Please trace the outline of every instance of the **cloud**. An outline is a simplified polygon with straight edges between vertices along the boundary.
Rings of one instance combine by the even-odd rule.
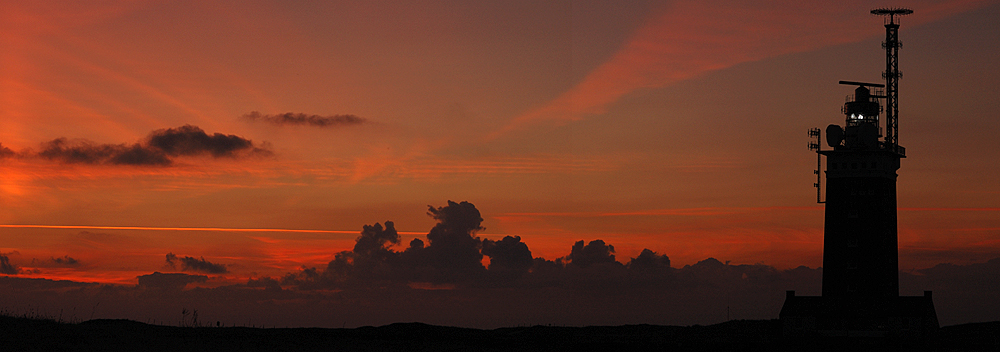
[[[192,156],[209,155],[215,158],[236,158],[254,155],[272,155],[271,151],[265,147],[258,147],[250,140],[234,135],[228,135],[217,133],[210,135],[196,126],[186,125],[176,128],[161,129],[151,132],[142,142],[131,144],[100,144],[85,140],[70,140],[66,138],[58,138],[42,144],[42,149],[36,156],[46,159],[66,163],[76,163],[98,165],[168,166],[174,162],[174,158],[182,156]]]
[[[394,227],[394,223],[386,220],[384,229],[378,222],[374,225],[364,225],[361,234],[356,240],[356,244],[354,247],[353,252],[360,255],[371,256],[377,255],[376,253],[388,251],[390,246],[399,244],[400,238]]]
[[[456,203],[448,200],[448,205],[443,207],[428,206],[428,215],[439,221],[428,234],[429,245],[423,250],[431,266],[440,270],[453,272],[460,275],[483,270],[480,238],[474,236],[475,232],[485,229],[479,225],[483,220],[479,211],[472,203],[466,202]]]
[[[530,250],[526,244],[522,242],[520,236],[506,236],[499,241],[494,241],[487,239],[482,241],[482,254],[491,258],[488,270],[495,273],[503,273],[507,275],[520,276],[529,271],[534,263]]]
[[[0,159],[4,159],[13,157],[15,156],[15,152],[14,152],[10,149],[4,146],[0,142]]]
[[[585,246],[582,240],[575,243],[572,248],[570,256],[566,257],[568,264],[584,268],[592,265],[606,263],[617,263],[614,254],[614,247],[606,244],[603,240],[598,239],[590,242]]]
[[[63,267],[70,267],[79,266],[81,263],[77,259],[64,255],[66,256],[55,258],[57,257],[51,257],[47,260],[40,260],[32,259],[32,266],[40,266]]]
[[[212,263],[204,259],[204,257],[196,258],[187,256],[183,257],[179,257],[172,253],[168,253],[166,256],[166,263],[172,267],[176,267],[176,263],[180,262],[182,267],[181,271],[195,271],[213,274],[219,274],[228,273],[228,270],[225,265]]]
[[[20,272],[19,268],[15,265],[10,263],[9,257],[0,253],[0,274],[12,275],[16,275]]]
[[[166,290],[182,290],[188,283],[202,282],[206,282],[208,277],[204,275],[192,275],[180,273],[165,273],[155,272],[151,274],[143,275],[137,277],[139,286],[142,287]]]
[[[177,128],[160,129],[152,132],[147,138],[147,144],[151,147],[158,149],[171,156],[187,156],[209,154],[216,158],[225,157],[234,158],[245,152],[266,153],[268,152],[259,148],[255,148],[252,141],[235,135],[226,135],[219,133],[209,135],[197,126],[185,125]]]
[[[440,284],[481,279],[486,270],[482,263],[482,240],[473,234],[483,229],[481,214],[472,203],[448,201],[448,205],[441,207],[428,206],[428,215],[439,222],[427,233],[427,244],[419,238],[412,240],[407,248],[401,252],[390,249],[401,241],[392,221],[386,221],[384,227],[378,223],[364,226],[353,250],[336,253],[323,272],[314,268],[304,268],[300,272],[287,274],[281,281],[286,284],[309,288],[332,287],[341,288],[346,287],[376,285],[389,283],[405,285],[416,282]]]
[[[608,60],[590,72],[578,83],[548,103],[517,116],[504,127],[486,138],[493,138],[540,123],[559,125],[601,114],[625,96],[637,91],[668,86],[712,72],[740,64],[862,40],[883,32],[879,19],[873,18],[867,11],[872,5],[862,1],[799,1],[789,0],[758,2],[737,2],[717,0],[671,2],[654,15]],[[918,14],[907,18],[907,26],[913,26],[936,20],[987,4],[983,1],[951,0],[942,1],[931,0],[912,3]]]
[[[336,127],[358,125],[367,123],[366,119],[350,114],[322,116],[320,115],[311,115],[300,113],[267,114],[262,114],[256,111],[253,111],[242,116],[242,119],[253,122],[261,121],[280,126],[291,125],[306,125],[316,127]]]
[[[441,322],[453,325],[492,326],[525,322],[502,320],[512,316],[538,323],[591,324],[659,323],[664,324],[700,324],[723,321],[728,310],[735,319],[773,319],[780,309],[787,290],[796,290],[798,295],[820,295],[823,269],[805,267],[783,270],[764,264],[736,264],[711,258],[678,268],[672,267],[668,256],[646,248],[635,257],[619,262],[613,245],[600,239],[572,243],[566,256],[555,260],[532,258],[529,245],[516,236],[507,236],[499,240],[481,239],[475,236],[482,228],[482,214],[472,203],[449,201],[445,207],[428,206],[428,215],[438,221],[425,238],[416,238],[403,247],[393,222],[364,226],[352,250],[337,253],[325,268],[304,268],[278,279],[260,278],[247,281],[245,286],[261,292],[272,292],[295,296],[336,292],[337,300],[350,301],[352,305],[366,307],[366,315],[385,315],[390,322],[441,316]],[[943,321],[962,322],[993,316],[991,312],[1000,312],[1000,303],[976,308],[955,296],[974,297],[975,301],[988,301],[1000,287],[992,278],[1000,274],[1000,258],[985,263],[967,266],[943,265],[900,276],[900,292],[910,296],[917,290],[935,289],[935,300]],[[490,257],[488,268],[481,264],[482,256]],[[409,304],[393,305],[402,300]],[[406,315],[418,311],[423,315]]]
[[[263,288],[267,290],[277,291],[281,291],[282,289],[279,281],[269,277],[265,277],[261,278],[249,278],[245,286],[253,288]]]
[[[37,155],[43,158],[64,163],[127,165],[148,165],[163,166],[170,165],[172,161],[161,151],[156,149],[145,147],[137,143],[130,146],[126,144],[96,144],[92,142],[83,140],[70,141],[65,138],[58,138],[43,144],[43,148]]]
[[[660,255],[655,252],[648,249],[644,249],[636,258],[632,258],[626,266],[631,270],[662,270],[670,268],[670,259],[665,255]]]

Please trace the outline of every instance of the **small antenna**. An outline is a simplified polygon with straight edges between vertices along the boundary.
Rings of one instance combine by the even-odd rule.
[[[871,10],[871,14],[875,15],[884,16],[888,16],[890,23],[894,23],[894,16],[902,16],[912,14],[914,10],[903,8],[880,8]]]
[[[814,150],[817,154],[817,168],[813,171],[817,176],[817,180],[814,186],[817,191],[817,203],[824,203],[826,202],[821,200],[821,157],[822,155],[820,147],[821,137],[821,132],[819,128],[811,128],[808,132],[809,137],[814,138],[814,141],[810,141],[808,145],[809,150]]]

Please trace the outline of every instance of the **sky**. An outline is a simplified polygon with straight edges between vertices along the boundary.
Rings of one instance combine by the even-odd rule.
[[[840,80],[879,82],[884,69],[883,20],[868,11],[887,4],[868,1],[626,1],[425,1],[406,3],[387,1],[106,1],[71,3],[57,1],[0,3],[0,267],[9,310],[43,309],[46,314],[80,308],[74,319],[109,317],[176,323],[183,307],[230,323],[336,327],[411,321],[478,327],[529,324],[713,323],[725,319],[719,302],[742,318],[775,318],[787,288],[818,295],[822,258],[823,207],[815,200],[815,154],[808,151],[806,130],[844,121],[840,109],[853,88],[836,84]],[[898,175],[899,258],[903,295],[934,289],[942,324],[1000,319],[993,283],[1000,272],[1000,169],[994,133],[1000,129],[1000,73],[994,68],[1000,57],[1000,3],[994,1],[924,0],[899,3],[916,11],[901,20],[899,141],[908,151]]]

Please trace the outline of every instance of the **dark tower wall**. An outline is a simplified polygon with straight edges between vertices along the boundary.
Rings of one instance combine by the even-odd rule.
[[[827,176],[822,293],[823,297],[852,299],[898,297],[898,267],[896,195],[896,173],[900,165],[900,155],[876,148],[861,148],[855,149],[842,146],[822,153],[827,156]]]

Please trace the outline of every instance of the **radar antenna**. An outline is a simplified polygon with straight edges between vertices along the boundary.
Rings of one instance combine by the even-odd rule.
[[[898,38],[898,32],[899,24],[895,22],[896,16],[903,16],[912,14],[914,10],[903,8],[880,8],[871,10],[871,14],[886,17],[886,39],[881,45],[886,51],[886,69],[882,75],[886,82],[886,134],[884,140],[887,148],[897,153],[900,152],[898,137],[898,80],[902,77],[898,67],[898,50],[902,45]]]

